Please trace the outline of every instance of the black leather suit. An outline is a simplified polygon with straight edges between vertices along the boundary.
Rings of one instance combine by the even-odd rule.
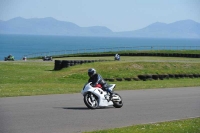
[[[103,90],[108,91],[108,86],[106,82],[101,76],[100,74],[97,74],[93,75],[93,76],[89,78],[88,82],[92,82],[92,86],[96,86],[94,85],[99,84],[101,85]]]

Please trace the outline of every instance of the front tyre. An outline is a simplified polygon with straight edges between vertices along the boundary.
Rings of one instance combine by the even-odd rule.
[[[86,93],[88,94],[84,95],[84,102],[86,106],[90,109],[96,109],[98,106],[98,98],[94,95],[91,93]]]
[[[116,93],[112,94],[115,96],[113,97],[118,97],[117,100],[114,100],[113,98],[113,106],[116,108],[121,108],[123,105],[122,97],[118,94]]]

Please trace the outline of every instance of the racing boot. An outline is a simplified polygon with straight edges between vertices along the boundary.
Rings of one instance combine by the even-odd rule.
[[[107,92],[111,95],[109,97],[109,101],[111,101],[113,96],[113,93],[108,87]]]
[[[110,93],[109,101],[111,101],[113,96],[113,93],[112,92],[108,92]]]

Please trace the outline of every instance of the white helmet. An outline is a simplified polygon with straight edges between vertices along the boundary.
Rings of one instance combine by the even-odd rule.
[[[88,68],[88,76],[91,77],[96,74],[96,70],[94,68],[90,68],[89,70]]]

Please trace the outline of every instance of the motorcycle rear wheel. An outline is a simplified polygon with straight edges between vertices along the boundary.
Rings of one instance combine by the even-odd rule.
[[[94,109],[98,108],[98,98],[96,96],[91,93],[86,93],[88,94],[84,95],[84,102],[86,106],[90,109]]]

